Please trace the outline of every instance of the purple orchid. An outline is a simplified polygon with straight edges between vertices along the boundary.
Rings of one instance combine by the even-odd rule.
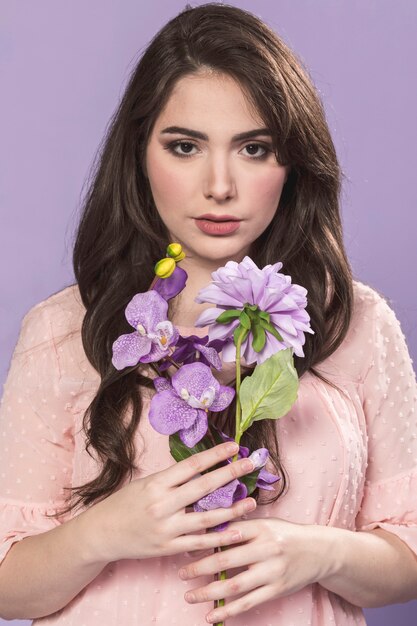
[[[187,275],[186,271],[176,265],[176,266],[173,272],[169,277],[165,278],[158,278],[153,286],[153,290],[157,291],[166,301],[174,297],[184,289],[187,279]]]
[[[208,411],[220,411],[226,408],[234,398],[235,392],[233,388],[221,385],[213,375],[209,366],[197,362],[184,365],[172,375],[171,381],[162,377],[155,378],[153,382],[157,392],[151,400],[149,412],[149,421],[158,433],[170,435],[178,432],[183,443],[190,448],[194,446],[203,438],[207,431],[208,425],[207,415]]]
[[[246,498],[248,494],[248,490],[245,484],[239,479],[235,479],[229,483],[198,500],[193,506],[194,511],[201,512],[222,507],[227,508],[231,507],[236,501]],[[239,445],[238,459],[248,457],[252,459],[255,465],[255,470],[261,468],[256,481],[256,487],[268,490],[274,490],[273,484],[281,478],[269,472],[264,468],[269,456],[269,451],[265,448],[259,448],[250,454],[247,447]],[[212,529],[219,531],[227,527],[228,522],[217,525]],[[224,441],[235,441],[217,429],[219,433]],[[228,464],[232,462],[232,459],[227,459]]]
[[[126,367],[136,365],[140,362],[145,363],[158,361],[167,355],[171,345],[175,345],[179,337],[178,331],[167,318],[168,303],[160,294],[153,290],[142,293],[136,294],[128,304],[125,310],[125,316],[130,325],[136,330],[132,333],[121,335],[112,345],[113,354],[112,361],[115,368],[120,370]]]
[[[216,340],[207,345],[208,335],[202,338],[195,335],[184,337],[180,335],[176,345],[175,351],[171,354],[171,359],[178,364],[187,364],[195,362],[200,362],[213,367],[220,371],[222,367],[221,360],[218,353],[224,343]],[[167,370],[171,364],[168,360],[158,365],[161,372]]]
[[[266,330],[266,341],[262,349],[258,352],[253,349],[253,327],[242,343],[241,353],[247,364],[261,363],[278,351],[291,347],[297,356],[305,356],[302,347],[305,342],[305,332],[314,333],[309,324],[310,318],[305,309],[307,302],[305,287],[291,283],[291,277],[278,272],[283,267],[281,262],[260,268],[247,256],[239,263],[231,260],[212,274],[212,282],[208,287],[201,289],[195,299],[197,303],[212,302],[217,307],[206,309],[195,323],[196,327],[209,325],[209,341],[217,339],[225,341],[222,356],[225,363],[236,360],[236,348],[233,335],[234,331],[240,324],[239,318],[233,319],[228,323],[216,323],[216,319],[223,313],[231,309],[245,312],[249,318],[256,320],[257,328],[261,327]]]

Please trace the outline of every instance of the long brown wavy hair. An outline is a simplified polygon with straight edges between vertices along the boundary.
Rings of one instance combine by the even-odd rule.
[[[248,99],[272,133],[277,161],[291,167],[272,223],[252,245],[250,256],[260,267],[280,260],[284,263],[283,271],[308,290],[308,309],[315,334],[306,336],[305,358],[293,358],[300,378],[307,370],[327,382],[314,367],[333,353],[346,336],[353,307],[352,273],[344,248],[339,207],[342,175],[319,96],[302,62],[266,24],[249,12],[226,4],[209,3],[193,8],[188,6],[159,31],[149,44],[133,72],[93,167],[91,180],[85,196],[73,254],[74,272],[86,311],[82,326],[82,339],[86,356],[102,378],[97,393],[83,417],[87,452],[92,446],[101,462],[100,473],[90,482],[72,489],[72,501],[66,512],[79,505],[87,506],[111,494],[136,470],[134,437],[142,412],[141,386],[153,388],[152,381],[139,366],[117,371],[111,363],[113,341],[121,334],[132,331],[124,316],[124,309],[135,293],[147,291],[153,278],[153,264],[164,255],[169,240],[167,230],[159,216],[143,166],[147,143],[156,120],[178,80],[187,75],[209,71],[228,75],[238,81]],[[274,421],[266,420],[255,423],[241,441],[252,449],[265,446],[269,448],[275,469],[281,476],[280,489],[269,502],[276,500],[286,487],[285,471],[281,465]],[[231,435],[235,407],[233,402],[223,413],[210,414],[209,419]],[[247,367],[243,377],[252,371]]]

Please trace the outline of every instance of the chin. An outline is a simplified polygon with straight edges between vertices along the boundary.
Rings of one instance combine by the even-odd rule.
[[[243,258],[249,251],[251,243],[243,243],[239,244],[230,240],[232,239],[227,237],[222,237],[220,241],[210,241],[195,250],[194,254],[214,261],[217,260],[220,262],[225,261],[232,260],[236,257]]]

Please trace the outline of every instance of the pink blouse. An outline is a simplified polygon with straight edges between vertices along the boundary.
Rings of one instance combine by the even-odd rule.
[[[405,339],[394,312],[377,292],[360,282],[354,282],[354,314],[347,337],[334,354],[317,368],[340,387],[338,391],[308,373],[301,378],[298,399],[288,414],[276,422],[283,464],[289,475],[289,492],[273,505],[259,506],[248,518],[275,516],[295,523],[328,525],[354,530],[382,528],[397,535],[417,553],[417,466],[416,381]],[[25,316],[4,389],[0,417],[0,560],[15,542],[50,529],[59,523],[44,516],[64,504],[64,486],[81,485],[97,474],[98,465],[86,452],[82,424],[83,414],[96,393],[100,377],[88,362],[82,347],[80,331],[84,311],[77,286],[69,287],[35,306]],[[47,617],[35,619],[34,624],[78,626],[143,626],[151,624],[201,626],[214,603],[188,604],[183,597],[186,590],[212,580],[211,576],[182,582],[177,571],[192,558],[186,553],[170,557],[112,562],[64,608]],[[227,626],[346,626],[366,624],[361,610],[315,583],[287,597],[267,602],[227,621]],[[144,409],[136,437],[139,470],[134,478],[145,476],[173,464],[166,437],[155,432],[148,422],[148,407],[153,390],[144,390]],[[183,334],[205,335],[206,329],[178,327]]]

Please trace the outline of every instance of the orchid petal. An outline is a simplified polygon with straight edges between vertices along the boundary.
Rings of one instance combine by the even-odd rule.
[[[113,354],[112,359],[112,363],[116,369],[121,370],[125,368],[125,367],[137,365],[140,361],[142,356],[147,354],[151,347],[151,340],[145,336],[141,336],[137,331],[128,334],[124,334],[117,338],[112,345],[112,350]]]
[[[157,392],[161,392],[167,390],[172,390],[172,386],[170,381],[167,379],[163,377],[157,377],[153,379],[153,383],[155,388]]]
[[[195,346],[200,352],[204,357],[209,364],[218,370],[222,370],[222,363],[217,351],[215,348],[201,345],[199,346]]]
[[[218,488],[211,493],[199,499],[197,502],[200,511],[206,511],[221,508],[227,508],[231,507],[235,500],[235,494],[237,490],[239,495],[242,493],[241,484],[237,479],[234,480],[221,487]],[[243,499],[239,497],[238,499]]]
[[[207,431],[208,425],[207,413],[203,410],[196,410],[197,416],[195,420],[192,425],[187,428],[181,429],[179,433],[180,438],[184,444],[188,447],[193,447],[203,438]]]
[[[211,372],[211,368],[202,363],[196,362],[195,363],[183,365],[180,369],[175,372],[172,377],[172,385],[179,396],[181,396],[182,389],[186,389],[190,396],[200,399],[204,391],[211,386],[217,391],[219,389],[220,385]]]
[[[128,304],[125,310],[125,316],[130,325],[136,329],[140,323],[145,328],[146,332],[153,330],[156,324],[161,321],[167,319],[168,303],[153,289],[143,293],[139,293],[134,296]]]
[[[153,290],[159,293],[160,296],[166,300],[173,298],[184,289],[187,279],[187,274],[185,270],[176,265],[176,266],[172,274],[167,278],[160,278],[154,283]]]
[[[184,428],[189,428],[194,422],[198,416],[196,409],[192,408],[171,389],[156,393],[152,398],[149,409],[149,422],[157,432],[168,435],[172,434]]]
[[[215,398],[209,408],[212,411],[220,411],[226,408],[232,401],[235,395],[235,390],[231,387],[221,385],[217,393]]]

